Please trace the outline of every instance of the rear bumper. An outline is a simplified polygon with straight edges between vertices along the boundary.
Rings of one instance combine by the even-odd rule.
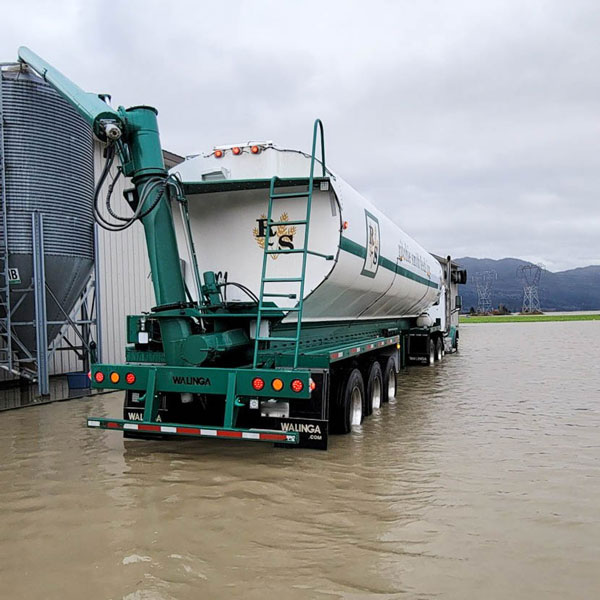
[[[147,390],[151,379],[155,392],[185,392],[209,395],[226,395],[233,381],[234,386],[233,393],[239,397],[310,399],[310,370],[276,369],[251,369],[188,367],[179,367],[164,365],[126,364],[94,364],[91,370],[91,387],[98,389],[130,390],[143,392]],[[277,391],[272,387],[272,381],[276,377],[283,382],[282,388]],[[252,385],[254,378],[261,378],[264,382],[264,387],[257,389]],[[293,391],[291,384],[295,380],[299,380],[303,383],[300,391]]]
[[[220,439],[267,442],[272,443],[298,445],[300,436],[296,431],[285,432],[274,430],[253,429],[249,430],[233,428],[200,426],[186,424],[160,423],[89,417],[86,425],[91,428],[107,429],[112,431],[137,432],[147,435],[166,436],[205,437],[215,439]]]

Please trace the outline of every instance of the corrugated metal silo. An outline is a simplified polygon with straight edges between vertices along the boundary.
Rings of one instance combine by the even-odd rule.
[[[0,130],[0,177],[2,208],[0,234],[4,239],[0,240],[0,251],[4,252],[9,269],[17,269],[20,282],[0,282],[0,316],[5,320],[7,303],[12,306],[11,322],[32,325],[15,325],[13,330],[20,343],[14,344],[12,349],[21,361],[35,354],[36,344],[34,295],[31,291],[33,280],[33,263],[32,214],[43,214],[45,269],[46,282],[51,291],[46,296],[46,308],[49,342],[57,335],[62,325],[49,323],[65,320],[64,312],[69,313],[83,290],[93,265],[94,255],[93,215],[92,210],[94,182],[92,133],[88,125],[65,100],[40,78],[20,68],[0,70],[0,116],[2,123]],[[10,292],[9,303],[6,297],[8,288]]]

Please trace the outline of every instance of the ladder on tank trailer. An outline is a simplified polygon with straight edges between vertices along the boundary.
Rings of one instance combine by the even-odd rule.
[[[279,179],[276,175],[270,180],[269,197],[267,217],[265,225],[265,235],[263,251],[263,258],[257,314],[256,332],[253,362],[253,369],[258,366],[261,342],[283,342],[294,343],[293,369],[297,368],[298,364],[304,297],[305,278],[308,255],[313,255],[329,260],[333,260],[333,256],[320,253],[308,249],[309,231],[312,203],[317,137],[320,132],[322,177],[326,177],[324,138],[323,124],[320,119],[316,119],[314,125],[308,190],[304,192],[287,192],[277,193],[277,183]],[[260,336],[261,324],[269,315],[279,314],[283,312],[296,312],[297,320],[294,336]],[[301,248],[293,249],[269,249],[271,231],[271,227],[286,226],[304,226],[304,240]],[[297,277],[268,277],[268,257],[274,254],[298,254],[302,255],[301,270]],[[306,199],[306,209],[304,219],[283,221],[276,221],[272,220],[274,200],[283,199],[294,199]],[[264,290],[266,286],[272,283],[293,283],[299,286],[298,296],[294,294],[275,293]],[[283,308],[264,305],[266,298],[291,298],[298,297],[298,301],[294,308]]]

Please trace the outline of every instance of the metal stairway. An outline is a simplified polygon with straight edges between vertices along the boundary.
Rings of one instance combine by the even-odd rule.
[[[265,226],[265,236],[256,329],[256,333],[253,363],[255,369],[258,365],[261,342],[285,342],[294,343],[294,352],[293,369],[298,367],[299,347],[304,297],[305,275],[308,255],[313,255],[329,260],[333,260],[333,256],[320,253],[308,249],[309,231],[312,203],[317,137],[320,132],[322,177],[326,177],[324,138],[323,124],[320,119],[316,119],[314,125],[309,179],[307,192],[289,192],[277,193],[278,176],[274,176],[270,183],[268,210]],[[260,336],[261,322],[270,315],[283,312],[297,312],[297,324],[294,336]],[[270,249],[269,244],[272,227],[285,226],[304,226],[304,240],[302,248],[292,249]],[[274,254],[302,254],[301,273],[295,277],[268,277],[268,257]],[[305,219],[289,221],[273,221],[273,204],[277,199],[306,199]],[[265,291],[269,283],[297,283],[299,287],[298,294],[284,294]],[[296,307],[283,309],[275,306],[265,306],[265,298],[276,298],[274,297],[299,298]]]

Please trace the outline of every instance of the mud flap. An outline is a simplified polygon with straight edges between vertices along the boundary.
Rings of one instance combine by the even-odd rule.
[[[307,448],[322,450],[327,450],[328,444],[328,421],[324,420],[300,418],[268,419],[263,418],[260,422],[271,429],[278,429],[282,431],[293,431],[299,433],[299,444],[293,447]],[[275,444],[275,446],[282,447],[290,447],[283,444]]]

